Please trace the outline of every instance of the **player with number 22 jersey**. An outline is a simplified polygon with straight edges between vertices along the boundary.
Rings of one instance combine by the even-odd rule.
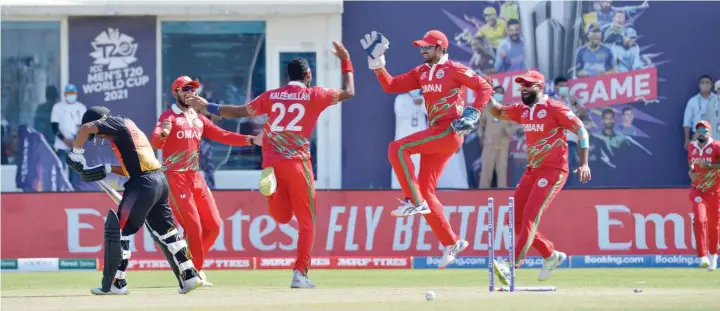
[[[188,101],[196,109],[227,117],[239,117],[268,115],[260,142],[263,152],[263,170],[259,186],[261,193],[268,197],[269,213],[279,223],[284,224],[289,223],[294,213],[299,225],[297,247],[297,257],[293,270],[293,278],[291,288],[314,288],[307,275],[311,259],[311,251],[314,240],[315,202],[315,189],[310,150],[310,138],[320,114],[328,107],[354,96],[353,70],[347,50],[339,42],[333,42],[335,53],[340,60],[343,74],[343,90],[309,86],[312,76],[307,60],[300,58],[292,59],[287,66],[287,71],[290,81],[286,86],[265,92],[245,106],[237,106],[209,104],[202,98],[194,94],[188,94]]]

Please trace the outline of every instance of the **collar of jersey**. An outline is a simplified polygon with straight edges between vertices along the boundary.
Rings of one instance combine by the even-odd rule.
[[[185,112],[178,107],[177,104],[173,104],[171,107],[172,111],[176,114],[181,114],[186,113],[191,116],[193,116],[197,113],[195,113],[194,109],[190,108],[189,107],[187,112]]]
[[[449,57],[448,54],[446,54],[435,64],[438,65],[445,64],[448,60]],[[426,63],[425,65],[429,67],[433,67],[431,65]]]
[[[699,147],[699,145],[697,141],[693,141],[693,144],[697,150],[698,149],[700,152],[704,151],[704,149],[711,145],[713,142],[713,141],[712,137],[708,136],[708,140],[704,147]]]
[[[298,81],[290,81],[288,84],[288,85],[297,86],[304,88],[308,87],[303,83]]]

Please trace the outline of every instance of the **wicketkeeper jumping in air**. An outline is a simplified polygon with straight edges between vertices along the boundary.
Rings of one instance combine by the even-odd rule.
[[[91,289],[91,293],[98,295],[126,295],[128,291],[125,273],[130,255],[129,237],[134,234],[145,224],[161,243],[164,253],[173,255],[171,265],[179,269],[181,279],[179,293],[183,295],[204,284],[193,264],[185,241],[180,237],[173,221],[168,199],[169,188],[165,176],[160,170],[161,166],[154,154],[147,137],[140,131],[132,120],[119,116],[111,116],[108,107],[94,106],[87,110],[82,117],[82,124],[75,139],[73,151],[66,158],[69,167],[78,172],[84,181],[98,181],[104,179],[110,172],[124,176],[129,176],[129,180],[124,184],[124,193],[117,212],[109,210],[105,224],[104,263],[101,287]],[[83,146],[88,138],[92,139],[96,134],[103,139],[108,139],[113,150],[120,160],[120,166],[104,164],[89,167],[86,163]]]
[[[544,281],[551,277],[552,271],[560,265],[567,258],[566,254],[555,250],[554,245],[537,230],[542,215],[562,188],[568,178],[568,146],[565,129],[577,134],[580,159],[580,165],[574,172],[578,174],[581,183],[585,183],[591,179],[591,173],[588,165],[589,135],[582,121],[563,103],[550,99],[544,94],[545,78],[539,72],[531,70],[514,79],[520,86],[522,103],[505,106],[492,99],[490,112],[495,117],[502,120],[509,120],[520,124],[525,132],[528,155],[527,167],[513,195],[515,202],[515,221],[516,247],[513,257],[518,268],[532,245],[545,260],[537,280]],[[509,285],[510,273],[507,264],[494,262],[495,272],[503,284]]]
[[[185,237],[193,254],[192,260],[206,286],[211,286],[202,270],[204,259],[220,233],[221,219],[214,199],[202,175],[199,171],[200,143],[203,136],[207,136],[209,139],[233,146],[248,146],[253,144],[254,137],[231,132],[221,129],[204,116],[199,114],[185,103],[185,95],[196,91],[200,85],[187,76],[181,76],[172,83],[172,93],[176,100],[170,109],[161,114],[151,138],[152,147],[163,150],[164,163],[163,168],[170,186],[170,204],[176,220],[183,229]]]
[[[453,231],[444,213],[444,208],[436,196],[437,181],[448,161],[461,146],[464,136],[473,130],[480,117],[480,112],[491,97],[493,90],[486,80],[464,65],[448,59],[447,51],[449,44],[446,35],[437,30],[431,30],[420,40],[414,41],[413,45],[419,47],[425,63],[401,75],[392,77],[385,68],[384,54],[389,47],[389,40],[381,34],[374,31],[361,40],[362,45],[368,54],[369,68],[373,70],[385,91],[391,93],[404,93],[416,89],[422,89],[428,113],[429,128],[390,143],[388,150],[388,158],[397,176],[404,194],[403,206],[393,211],[392,215],[398,217],[423,214],[432,231],[445,248],[439,267],[444,268],[455,259],[456,255],[468,246],[468,242],[458,237]],[[466,88],[472,89],[477,95],[474,104],[466,106],[464,101]],[[414,175],[415,169],[410,156],[414,154],[420,154],[420,167],[418,176]]]
[[[268,115],[261,142],[263,153],[263,171],[259,187],[261,192],[268,197],[269,213],[279,223],[284,224],[290,222],[294,214],[298,223],[297,257],[293,270],[292,288],[314,288],[307,275],[310,265],[315,232],[315,190],[310,149],[310,138],[319,116],[326,108],[354,96],[353,68],[347,51],[341,43],[333,42],[336,56],[341,60],[341,68],[343,75],[343,90],[320,87],[310,87],[312,76],[307,60],[300,58],[292,59],[287,66],[287,71],[290,81],[288,85],[265,92],[246,105],[242,106],[208,104],[204,99],[194,94],[188,94],[186,101],[199,112],[208,112],[225,117],[240,118],[242,117]]]

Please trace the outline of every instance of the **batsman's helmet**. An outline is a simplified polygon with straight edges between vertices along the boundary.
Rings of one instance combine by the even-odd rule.
[[[92,106],[83,114],[81,122],[84,124],[95,121],[104,119],[110,115],[110,111],[107,107],[101,106]],[[90,140],[94,139],[95,134],[91,134],[88,138]]]

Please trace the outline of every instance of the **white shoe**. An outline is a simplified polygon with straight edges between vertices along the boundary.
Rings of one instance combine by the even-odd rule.
[[[538,281],[544,281],[550,278],[554,269],[555,269],[566,260],[567,256],[566,254],[562,252],[554,251],[552,255],[548,258],[544,259],[542,268],[538,276]]]
[[[707,267],[708,271],[713,271],[717,269],[718,259],[718,255],[717,254],[711,255],[710,254],[709,261],[710,259],[710,264],[708,268]]]
[[[203,280],[203,285],[202,283],[201,287],[212,287],[215,285],[207,280],[206,276],[203,270],[198,272],[199,277]]]
[[[711,264],[710,259],[706,256],[704,256],[700,258],[700,268],[709,268]]]
[[[439,263],[439,269],[444,269],[448,265],[454,261],[457,255],[465,249],[469,244],[466,240],[458,240],[455,244],[450,246],[446,246],[443,252],[443,256]]]
[[[404,205],[391,212],[391,215],[397,217],[402,217],[411,216],[417,214],[429,214],[431,211],[425,200],[419,205],[415,206],[409,198],[404,200],[400,200]]]
[[[126,286],[122,288],[118,288],[114,285],[112,285],[110,289],[110,291],[106,292],[102,291],[102,289],[98,287],[99,288],[91,288],[90,292],[95,295],[128,295],[129,293],[127,286]]]
[[[202,286],[203,286],[204,281],[198,276],[196,276],[192,278],[185,281],[184,282],[184,287],[179,289],[178,292],[180,294],[186,294]]]
[[[261,178],[259,182],[259,190],[264,196],[268,197],[275,193],[277,189],[277,181],[274,173],[274,169],[272,167],[268,167],[263,169],[261,173]]]

